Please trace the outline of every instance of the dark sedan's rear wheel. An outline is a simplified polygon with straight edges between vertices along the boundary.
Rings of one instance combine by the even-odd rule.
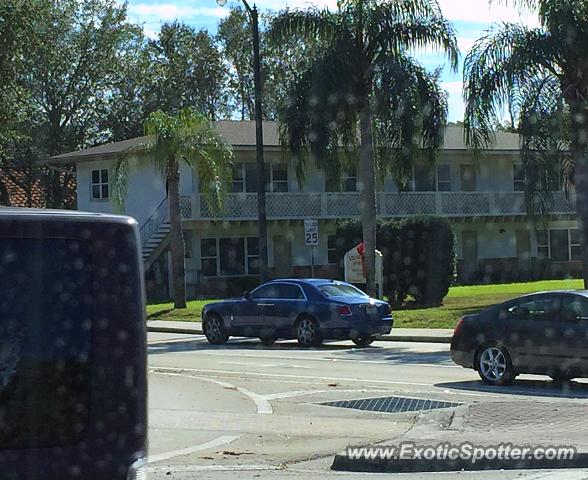
[[[510,358],[507,351],[503,347],[495,345],[488,345],[481,350],[477,357],[476,367],[480,376],[483,381],[491,385],[506,385],[511,383],[517,375],[514,372]]]
[[[207,339],[210,344],[218,345],[226,343],[229,337],[223,324],[222,318],[216,314],[208,314],[204,320],[203,327],[204,333]]]
[[[322,338],[321,338],[318,324],[315,319],[305,316],[300,319],[297,324],[296,330],[298,343],[303,347],[318,346],[322,343]]]
[[[260,336],[260,340],[264,346],[270,346],[274,344],[276,340],[276,337],[270,336],[263,336],[261,338]]]
[[[372,344],[376,337],[374,336],[364,336],[366,337],[361,337],[353,338],[352,341],[358,346],[362,346],[360,347],[366,346],[370,346],[368,345]]]

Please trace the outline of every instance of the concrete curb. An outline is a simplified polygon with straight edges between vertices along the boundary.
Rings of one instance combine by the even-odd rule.
[[[331,469],[337,471],[377,473],[401,473],[467,471],[500,470],[547,469],[560,469],[583,468],[588,467],[588,453],[580,452],[575,455],[573,459],[563,460],[532,459],[516,460],[494,459],[495,460],[481,459],[475,463],[462,459],[455,460],[443,459],[417,459],[413,458],[403,459],[351,459],[345,454],[339,454],[335,456]]]
[[[451,337],[425,336],[414,336],[384,335],[378,338],[378,341],[403,342],[434,343],[451,343]],[[147,332],[164,333],[203,335],[202,329],[187,329],[172,327],[147,326]]]

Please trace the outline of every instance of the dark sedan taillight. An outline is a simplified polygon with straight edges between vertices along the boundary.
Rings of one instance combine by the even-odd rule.
[[[337,312],[341,315],[345,316],[352,315],[352,312],[350,307],[346,305],[342,305],[337,308]]]
[[[460,333],[462,327],[464,322],[464,317],[462,317],[457,324],[454,330],[453,334],[454,336]]]

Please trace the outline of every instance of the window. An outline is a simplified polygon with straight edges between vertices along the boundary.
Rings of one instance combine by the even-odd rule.
[[[559,296],[550,295],[548,296],[536,296],[529,299],[523,299],[511,305],[507,308],[508,316],[513,319],[522,320],[545,321],[556,320],[559,314],[560,302]]]
[[[417,163],[414,167],[414,190],[418,192],[430,192],[435,191],[435,171],[432,165],[423,163]]]
[[[223,253],[220,257],[220,275],[226,276],[243,275],[245,274],[245,238],[221,238],[219,241],[219,251]]]
[[[537,250],[539,258],[550,258],[549,251],[549,236],[547,230],[541,230],[536,232],[537,244]]]
[[[550,258],[555,261],[565,261],[569,260],[569,234],[568,230],[562,229],[555,230],[549,230],[550,246]]]
[[[337,237],[334,235],[330,235],[327,239],[327,249],[328,263],[330,264],[334,264],[338,263],[338,260],[336,256],[336,243]]]
[[[582,252],[580,244],[580,237],[579,230],[575,229],[569,230],[570,240],[570,259],[573,261],[578,261],[582,260]]]
[[[443,164],[437,166],[437,191],[446,192],[451,191],[451,169],[449,164]]]
[[[513,164],[513,190],[516,192],[525,192],[525,173],[524,168],[522,164]]]
[[[93,307],[91,258],[85,243],[74,240],[58,239],[0,239],[0,361],[0,410],[2,417],[0,424],[0,448],[59,447],[76,443],[84,438],[88,423],[92,374],[90,365],[92,338]]]
[[[253,291],[250,296],[252,300],[268,298],[277,298],[278,294],[276,284],[269,284],[260,287]]]
[[[276,284],[277,293],[277,297],[281,299],[296,300],[305,300],[304,294],[300,286],[292,284]]]
[[[578,229],[553,229],[551,230],[540,230],[536,232],[537,244],[537,253],[540,258],[548,258],[554,261],[560,261],[581,260],[581,253],[579,233]]]
[[[275,165],[271,165],[271,181],[270,183],[272,192],[288,192],[288,173],[287,166],[283,164],[277,164]]]
[[[219,275],[224,276],[251,275],[259,274],[259,249],[258,238],[254,237],[241,238],[201,239],[201,274],[204,276],[215,276]],[[222,253],[220,256],[218,252]]]
[[[232,174],[233,176],[231,184],[231,192],[236,193],[245,192],[245,166],[241,163],[233,165]]]
[[[584,321],[588,321],[588,299],[585,298],[579,295],[564,295],[562,303],[562,318],[566,321],[575,321],[579,320]]]
[[[213,276],[217,275],[217,239],[201,239],[201,274],[204,276]]]
[[[461,190],[465,192],[472,191],[476,191],[476,170],[474,165],[461,165],[460,168]]]
[[[99,170],[92,170],[91,175],[91,191],[92,199],[109,199],[109,186],[108,169],[101,169]]]
[[[357,173],[355,168],[343,173],[342,178],[342,191],[347,192],[357,192],[358,190],[357,177]]]
[[[331,284],[323,284],[318,286],[319,291],[327,297],[338,296],[365,297],[369,296],[357,288],[353,286],[348,284],[343,284],[333,283]]]
[[[246,239],[247,253],[247,274],[251,275],[255,274],[259,274],[259,245],[258,238],[254,237],[249,237]]]

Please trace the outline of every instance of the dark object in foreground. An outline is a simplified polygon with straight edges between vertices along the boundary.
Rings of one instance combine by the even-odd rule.
[[[140,473],[146,457],[146,354],[143,282],[140,263],[139,238],[136,222],[130,218],[72,212],[0,209],[0,470],[2,479],[59,480],[73,478],[134,480]]]
[[[493,385],[503,385],[511,383],[517,375],[524,373],[549,375],[554,381],[568,381],[574,378],[588,376],[588,354],[586,350],[588,335],[588,291],[552,291],[523,296],[492,307],[477,314],[464,316],[456,326],[451,345],[451,355],[454,362],[466,368],[474,368],[486,383]]]
[[[211,344],[224,344],[230,336],[259,337],[265,345],[270,345],[278,338],[297,339],[301,346],[319,346],[324,339],[350,339],[360,346],[370,345],[377,335],[390,333],[393,321],[389,305],[385,302],[371,298],[359,289],[345,282],[321,279],[284,279],[266,282],[241,298],[226,300],[205,305],[202,314],[204,333]]]

